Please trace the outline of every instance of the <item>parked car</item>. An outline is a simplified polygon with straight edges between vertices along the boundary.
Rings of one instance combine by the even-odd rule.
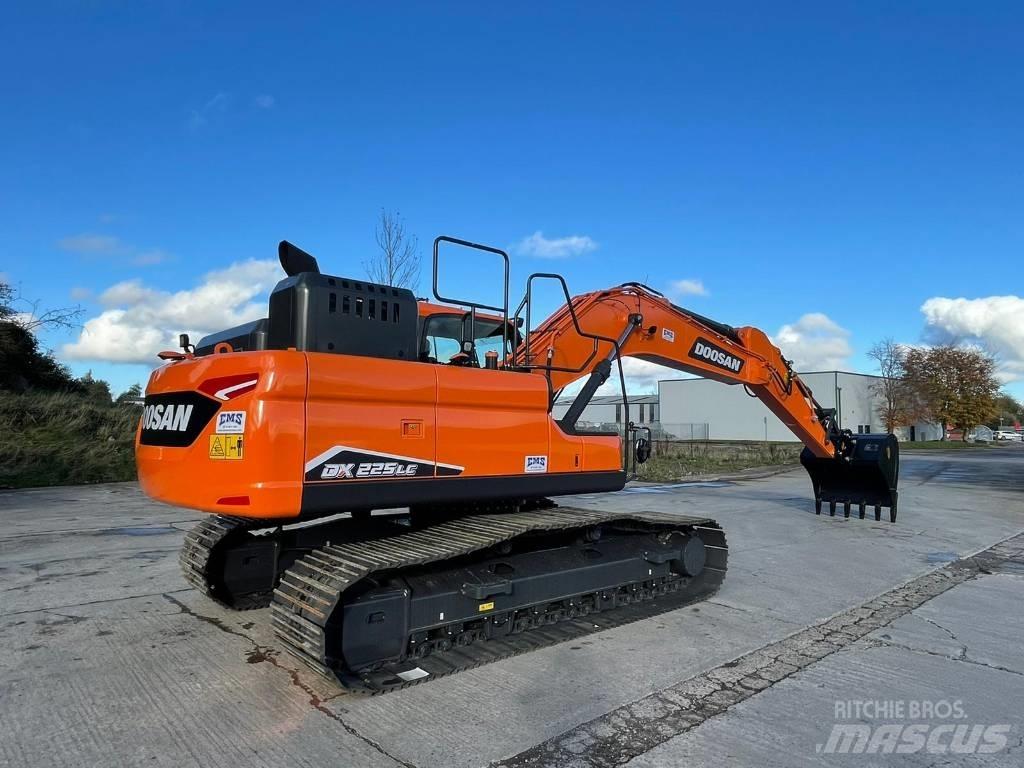
[[[994,431],[994,439],[997,441],[1020,441],[1024,440],[1024,435],[1011,428],[1007,428],[1005,429],[1001,429]]]

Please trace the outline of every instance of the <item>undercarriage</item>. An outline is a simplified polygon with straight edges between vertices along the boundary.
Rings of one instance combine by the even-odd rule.
[[[266,528],[266,521],[213,516],[188,533],[180,560],[188,582],[222,604],[240,610],[270,606],[273,628],[282,646],[314,670],[359,693],[382,693],[661,613],[711,596],[726,575],[727,551],[723,531],[710,519],[655,513],[613,513],[558,506],[547,500],[523,505],[442,509],[415,509],[401,514],[355,514],[312,525]]]

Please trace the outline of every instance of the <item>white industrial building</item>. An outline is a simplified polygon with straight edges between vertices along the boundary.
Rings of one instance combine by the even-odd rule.
[[[686,434],[694,424],[706,424],[708,440],[754,440],[791,441],[795,439],[791,431],[759,400],[749,395],[741,385],[727,385],[711,380],[695,378],[664,380],[659,382],[658,406],[663,432]],[[881,432],[885,430],[878,415],[879,397],[875,391],[879,377],[842,371],[800,373],[801,379],[812,391],[817,402],[824,408],[836,408],[840,427],[855,432]],[[938,424],[922,423],[896,430],[900,441],[941,440],[941,428]]]
[[[584,424],[623,424],[626,420],[624,412],[622,395],[594,396],[578,421]],[[629,410],[629,420],[638,424],[650,424],[659,421],[658,395],[628,396]],[[556,419],[562,419],[575,397],[566,396],[555,402],[552,412]]]
[[[759,399],[749,396],[741,385],[728,385],[708,379],[690,378],[663,380],[658,383],[659,395],[630,395],[628,421],[654,427],[656,435],[685,440],[745,440],[794,441],[796,437]],[[802,380],[812,391],[815,398],[823,408],[836,408],[840,427],[856,433],[883,432],[885,428],[878,415],[879,396],[876,391],[880,377],[843,371],[823,371],[800,374]],[[621,395],[594,396],[579,420],[584,425],[622,425],[626,422]],[[900,441],[941,440],[941,426],[923,422],[895,430]],[[553,415],[557,420],[564,416],[574,398],[566,395],[553,405]]]

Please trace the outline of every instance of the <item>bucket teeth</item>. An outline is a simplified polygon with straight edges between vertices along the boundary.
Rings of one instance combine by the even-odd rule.
[[[801,453],[801,462],[811,478],[815,499],[815,513],[821,516],[823,503],[828,502],[830,516],[835,517],[837,504],[843,504],[843,519],[850,519],[853,505],[858,507],[858,519],[865,519],[868,504],[875,508],[875,520],[881,520],[881,507],[890,507],[890,522],[895,522],[897,514],[899,453],[898,443],[893,435],[878,435],[862,434],[848,436],[840,456],[823,458],[806,449]]]

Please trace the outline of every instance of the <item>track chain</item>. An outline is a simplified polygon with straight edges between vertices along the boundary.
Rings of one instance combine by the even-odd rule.
[[[322,547],[298,560],[282,577],[271,603],[272,626],[285,648],[319,674],[335,679],[353,691],[370,694],[387,692],[667,611],[712,595],[722,582],[727,565],[727,552],[724,534],[713,520],[658,513],[613,513],[573,508],[558,507],[545,509],[493,514],[472,515],[389,538]],[[555,616],[539,615],[522,631],[496,639],[467,638],[467,645],[456,643],[442,651],[370,671],[352,672],[340,660],[328,657],[327,628],[349,587],[376,573],[440,562],[486,549],[527,533],[554,532],[597,525],[634,523],[651,530],[685,530],[696,534],[706,543],[707,561],[703,574],[674,583],[632,584],[629,604],[583,616],[557,611]]]
[[[222,605],[235,610],[248,610],[267,607],[272,600],[272,592],[266,591],[229,600],[223,589],[218,588],[217,575],[213,571],[217,555],[222,547],[230,546],[230,540],[244,535],[249,530],[266,526],[265,522],[250,519],[224,516],[209,516],[187,532],[178,558],[184,577],[195,589]]]

